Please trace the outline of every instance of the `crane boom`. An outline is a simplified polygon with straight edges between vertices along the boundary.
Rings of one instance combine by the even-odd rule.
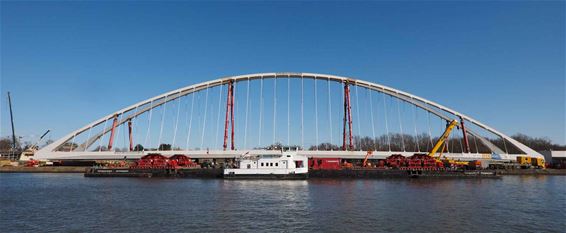
[[[367,166],[367,162],[369,157],[370,156],[374,153],[373,152],[372,150],[368,150],[366,155],[363,161],[362,166],[362,167],[366,167]]]
[[[448,123],[444,132],[440,138],[439,138],[434,146],[428,155],[432,157],[434,157],[434,156],[436,153],[441,147],[444,148],[443,146],[454,127],[458,124],[458,121],[456,120],[452,120],[452,121]]]

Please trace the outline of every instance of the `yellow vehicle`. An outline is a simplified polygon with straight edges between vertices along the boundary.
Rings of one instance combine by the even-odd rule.
[[[518,163],[522,166],[527,166],[532,164],[532,162],[531,157],[525,156],[517,156],[517,163]]]
[[[542,158],[532,158],[532,164],[531,162],[532,166],[534,166],[540,168],[545,168],[545,160]]]
[[[534,167],[537,168],[545,168],[545,160],[542,158],[533,157],[525,156],[517,156],[517,162],[521,167],[526,168]]]

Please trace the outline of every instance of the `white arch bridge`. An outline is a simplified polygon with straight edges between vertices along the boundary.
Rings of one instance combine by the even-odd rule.
[[[149,153],[160,153],[166,155],[185,154],[195,158],[233,158],[244,153],[259,154],[283,147],[314,157],[364,158],[367,150],[374,150],[372,158],[384,158],[392,154],[410,155],[429,151],[436,140],[441,134],[447,121],[459,120],[459,127],[451,135],[442,153],[446,156],[465,160],[480,159],[494,159],[513,160],[519,155],[542,157],[539,153],[508,136],[470,117],[434,102],[399,90],[378,84],[346,77],[309,73],[262,73],[227,77],[183,87],[142,101],[107,115],[70,133],[37,151],[33,157],[42,160],[55,160],[76,159],[80,160],[138,158]]]

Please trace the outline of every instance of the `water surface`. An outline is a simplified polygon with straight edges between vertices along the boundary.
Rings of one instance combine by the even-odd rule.
[[[199,232],[222,231],[242,232],[257,231],[282,232],[411,232],[563,232],[566,227],[566,176],[507,176],[500,179],[440,179],[436,180],[410,179],[355,180],[349,179],[313,179],[306,181],[248,181],[205,179],[118,178],[85,178],[80,174],[0,174],[0,226],[2,232],[158,232],[168,231]]]

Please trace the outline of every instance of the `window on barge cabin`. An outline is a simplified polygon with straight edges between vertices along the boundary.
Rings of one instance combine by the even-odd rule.
[[[275,163],[276,168],[278,165],[278,163]]]
[[[262,168],[264,165],[264,163],[261,163]]]
[[[303,166],[303,161],[294,161],[295,163],[295,167],[298,168],[302,168]]]
[[[273,163],[270,163],[270,166],[273,166]]]

